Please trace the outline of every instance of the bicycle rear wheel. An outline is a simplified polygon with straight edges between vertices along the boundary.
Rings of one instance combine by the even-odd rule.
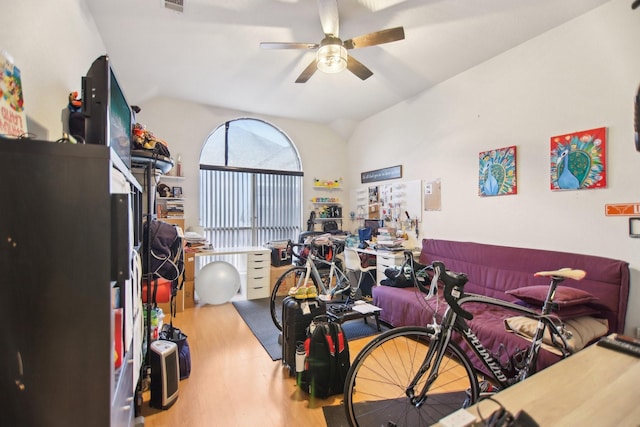
[[[478,394],[478,380],[469,359],[456,344],[450,343],[446,349],[435,380],[431,385],[422,404],[412,403],[406,392],[407,388],[424,362],[432,339],[431,331],[424,327],[401,327],[385,332],[365,346],[355,359],[347,376],[344,392],[344,401],[347,418],[351,426],[428,426],[437,422],[443,417],[476,401]],[[430,368],[415,387],[415,393],[419,394],[431,372]]]
[[[282,302],[288,294],[290,288],[300,286],[304,283],[304,279],[306,274],[306,267],[293,267],[283,273],[277,281],[271,293],[270,302],[270,311],[273,322],[279,330],[282,330]],[[313,284],[318,292],[319,287],[313,275],[311,275],[308,280],[308,284]]]

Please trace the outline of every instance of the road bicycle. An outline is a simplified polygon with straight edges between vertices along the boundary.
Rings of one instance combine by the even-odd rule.
[[[429,325],[400,327],[385,332],[367,344],[356,357],[347,375],[344,391],[344,402],[347,418],[351,426],[415,426],[432,425],[448,414],[474,403],[479,399],[518,382],[535,373],[537,359],[545,331],[549,331],[557,348],[567,357],[570,353],[562,326],[556,326],[551,315],[555,290],[559,282],[567,278],[579,280],[586,276],[583,270],[564,269],[534,274],[550,278],[549,289],[541,311],[494,298],[464,292],[467,275],[447,271],[443,263],[435,262],[430,266],[422,266],[421,273],[429,272],[421,278],[417,273],[411,252],[405,252],[405,263],[400,271],[408,271],[412,281],[429,298],[437,297],[440,282],[446,310],[439,323],[435,318]],[[536,332],[529,346],[515,355],[512,367],[503,366],[483,345],[467,322],[473,315],[461,307],[467,303],[481,303],[491,306],[503,307],[538,321]],[[478,357],[491,375],[483,375],[475,370],[469,357],[451,337],[455,332]]]
[[[273,321],[278,329],[282,331],[282,301],[288,295],[291,288],[301,288],[314,287],[317,295],[321,299],[328,301],[345,293],[350,293],[350,282],[337,255],[344,250],[344,240],[328,235],[311,236],[303,243],[292,243],[291,247],[295,256],[305,264],[293,267],[283,273],[278,279],[271,293],[270,302],[270,310]]]

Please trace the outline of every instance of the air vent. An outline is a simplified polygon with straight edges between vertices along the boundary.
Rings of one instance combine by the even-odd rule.
[[[184,0],[165,0],[165,8],[166,8],[179,12],[183,12],[183,6]]]

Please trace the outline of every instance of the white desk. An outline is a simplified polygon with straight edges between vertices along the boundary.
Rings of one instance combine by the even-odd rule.
[[[195,267],[195,275],[205,265],[211,262],[220,260],[228,262],[235,266],[240,274],[241,280],[240,299],[250,299],[267,298],[270,294],[270,258],[271,252],[268,248],[256,246],[249,247],[219,248],[193,253],[196,257]]]
[[[363,249],[355,248],[359,252],[374,255],[376,256],[376,277],[377,285],[380,285],[380,281],[386,278],[384,273],[387,268],[394,266],[401,266],[404,261],[404,255],[403,251],[397,251],[377,250],[370,248]],[[415,257],[419,256],[419,250],[414,250],[413,252]]]
[[[619,427],[640,425],[640,406],[637,401],[638,384],[640,380],[640,359],[626,354],[593,345],[561,361],[523,381],[493,396],[499,402],[514,415],[520,410],[525,410],[541,427],[556,426],[606,426]],[[496,403],[488,401],[482,401],[467,409],[475,415],[479,406],[483,416],[488,417],[497,407]]]

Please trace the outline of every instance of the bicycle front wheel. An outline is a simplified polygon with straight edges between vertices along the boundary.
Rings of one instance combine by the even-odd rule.
[[[294,267],[284,272],[277,281],[271,293],[270,302],[270,311],[273,322],[279,330],[282,330],[282,302],[288,294],[290,288],[302,286],[304,283],[306,272],[306,267]],[[313,275],[309,275],[308,284],[316,287],[317,292],[319,288]]]
[[[425,361],[430,345],[434,345],[431,330],[424,327],[402,327],[389,330],[367,344],[354,360],[347,376],[344,392],[344,401],[347,418],[351,426],[429,426],[437,422],[443,417],[476,401],[478,394],[478,381],[469,359],[455,343],[449,343],[437,373],[431,372],[434,363],[418,381],[414,389],[416,396],[421,392],[430,374],[437,374],[422,401],[411,400],[406,391]]]

